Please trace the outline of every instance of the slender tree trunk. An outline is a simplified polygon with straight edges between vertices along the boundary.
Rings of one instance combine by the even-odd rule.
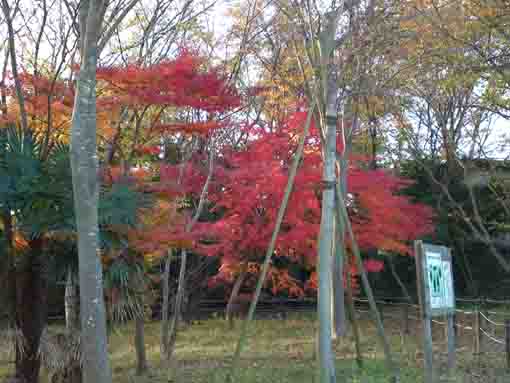
[[[388,261],[392,275],[401,289],[403,294],[405,298],[408,303],[412,303],[412,299],[407,288],[399,276],[396,269],[393,259],[391,255],[390,255],[388,256],[387,257]]]
[[[16,313],[17,309],[16,304],[16,268],[13,249],[13,238],[14,238],[12,217],[10,211],[6,210],[2,216],[4,228],[6,247],[6,258],[7,256],[6,267],[7,293],[7,304],[8,326],[11,331],[15,331],[16,327]],[[15,349],[17,348],[16,342],[14,345]]]
[[[182,305],[185,293],[185,277],[187,265],[187,253],[186,249],[182,249],[181,255],[181,259],[177,291],[170,330],[170,336],[168,341],[168,345],[166,345],[166,358],[168,362],[173,354],[177,337],[178,323],[181,315]],[[209,165],[207,178],[203,186],[199,200],[198,206],[190,222],[186,226],[185,231],[189,233],[192,229],[194,225],[198,220],[202,212],[207,195],[209,186],[212,178],[214,166],[214,148],[211,141],[211,147],[209,155]]]
[[[148,365],[147,361],[145,345],[144,328],[145,321],[144,320],[144,316],[140,315],[135,318],[135,346],[137,359],[137,363],[136,374],[139,376],[144,374],[148,369]]]
[[[233,315],[233,310],[234,304],[238,298],[239,292],[245,279],[246,275],[246,269],[244,265],[241,266],[241,271],[233,287],[226,309],[226,319],[229,323],[230,330],[234,328]]]
[[[13,17],[12,11],[10,8],[8,0],[2,0],[2,8],[4,16],[4,21],[7,27],[8,35],[9,49],[11,64],[11,70],[15,85],[16,97],[20,110],[20,119],[22,128],[24,132],[28,132],[28,119],[25,107],[25,100],[22,91],[21,83],[19,78],[15,42],[15,34],[12,17]]]
[[[361,335],[360,330],[358,324],[354,302],[353,292],[352,285],[352,276],[349,264],[348,257],[345,257],[346,273],[347,295],[347,306],[348,312],[353,330],[354,339],[355,343],[356,355],[356,361],[359,368],[363,368],[363,358],[361,346]]]
[[[65,305],[65,314],[66,328],[69,332],[73,332],[79,330],[79,310],[77,292],[77,287],[74,278],[73,273],[71,268],[69,268],[66,279],[65,292],[65,297],[64,301]]]
[[[332,335],[333,339],[344,336],[346,332],[344,286],[343,268],[344,248],[343,246],[344,242],[344,235],[340,232],[341,228],[339,224],[335,229],[336,236],[335,251],[333,262],[332,276],[333,280],[332,309],[332,314],[333,318],[332,323]]]
[[[324,133],[324,139],[322,143],[323,163],[322,186],[322,206],[317,263],[318,277],[318,306],[319,328],[319,383],[335,383],[336,381],[333,349],[332,344],[332,312],[331,308],[332,294],[332,285],[335,233],[335,188],[337,184],[336,175],[336,144],[338,115],[337,111],[338,91],[336,67],[333,61],[336,44],[335,40],[340,14],[339,9],[325,14],[326,24],[319,37],[320,43],[320,74],[319,78],[324,102],[322,105],[323,117],[319,120],[321,128]]]
[[[369,127],[371,148],[371,152],[370,169],[374,170],[377,169],[377,119],[372,117],[369,123]]]
[[[135,322],[135,337],[134,341],[137,359],[137,363],[136,374],[139,376],[143,375],[148,369],[148,365],[146,353],[145,340],[145,292],[145,283],[143,275],[138,275],[136,280],[137,286],[136,298],[139,305],[139,307],[136,313]]]
[[[80,326],[79,303],[77,291],[77,285],[71,268],[69,268],[67,273],[65,289],[65,297],[64,301],[65,305],[65,313],[66,329],[68,333],[68,336],[73,337],[80,336]],[[65,379],[70,383],[81,383],[82,379],[82,371],[79,360],[72,360],[72,364],[66,367],[66,368],[62,373],[65,375],[57,377],[57,379]]]
[[[463,240],[459,242],[460,250],[458,253],[462,261],[465,277],[467,288],[471,296],[476,296],[479,294],[479,290],[478,285],[475,281],[473,277],[473,273],[470,265],[468,257],[465,251],[464,242]],[[461,263],[459,258],[459,264]]]
[[[320,383],[332,383],[336,382],[332,346],[332,313],[331,309],[332,289],[332,268],[334,235],[335,187],[336,181],[335,170],[336,148],[336,90],[333,98],[328,96],[327,115],[326,139],[324,147],[322,206],[319,240],[318,263],[317,267],[319,280],[318,293],[319,339],[319,359]],[[335,87],[330,87],[331,94]]]
[[[180,311],[185,291],[185,277],[187,266],[187,252],[184,248],[181,253],[180,267],[178,283],[178,288],[175,301],[170,330],[170,335],[166,357],[169,359],[171,358],[174,350],[177,336],[177,328],[179,323],[180,315]]]
[[[108,355],[106,321],[103,287],[102,266],[99,254],[98,203],[99,194],[98,175],[98,160],[96,139],[97,135],[96,94],[96,74],[98,55],[97,45],[102,23],[100,10],[104,5],[102,0],[83,0],[80,5],[81,55],[81,65],[77,80],[77,88],[72,118],[71,151],[71,162],[75,213],[78,237],[80,304],[83,363],[83,383],[111,383],[112,377]]]
[[[345,313],[345,300],[344,277],[344,259],[346,258],[345,235],[345,224],[341,218],[336,215],[336,224],[335,233],[336,237],[335,250],[333,265],[333,306],[332,310],[333,314],[333,322],[332,333],[334,339],[345,335],[347,331],[347,323]],[[339,185],[335,186],[341,190],[341,195],[345,198],[347,194],[347,161],[344,156],[340,160],[339,177],[338,179]]]
[[[18,274],[17,285],[17,327],[20,329],[23,336],[23,349],[17,352],[16,367],[16,377],[23,382],[30,383],[35,383],[39,382],[40,365],[39,347],[42,334],[47,322],[48,290],[48,279],[47,258],[42,252],[42,238],[30,241],[31,253],[27,259],[24,269]]]
[[[161,332],[161,336],[160,351],[162,359],[166,359],[167,354],[169,331],[169,286],[170,270],[172,254],[172,250],[168,250],[163,277],[163,298],[162,311]]]
[[[338,88],[335,68],[332,62],[334,47],[334,40],[337,28],[339,12],[333,12],[327,15],[327,24],[320,37],[321,45],[321,69],[320,78],[325,104],[323,108],[324,116],[320,123],[324,133],[324,138],[322,147],[323,159],[322,190],[322,206],[317,263],[318,277],[318,306],[319,328],[319,362],[318,366],[320,383],[332,383],[336,382],[333,350],[332,345],[332,307],[333,291],[332,277],[335,272],[334,267],[335,218],[336,156],[337,108]],[[344,244],[337,244],[338,247]]]

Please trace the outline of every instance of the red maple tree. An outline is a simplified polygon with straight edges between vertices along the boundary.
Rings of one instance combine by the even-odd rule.
[[[102,111],[114,111],[123,108],[133,113],[135,120],[143,116],[143,122],[133,127],[126,124],[123,129],[130,130],[126,136],[137,143],[132,147],[136,156],[149,158],[152,181],[145,179],[144,189],[161,199],[153,213],[154,219],[147,219],[146,224],[136,232],[131,233],[134,245],[141,250],[145,251],[166,253],[168,247],[183,246],[190,247],[195,234],[184,229],[189,219],[189,209],[182,209],[177,206],[185,199],[194,194],[199,194],[207,177],[205,173],[207,159],[204,153],[197,152],[185,161],[170,162],[157,157],[165,151],[161,144],[161,138],[177,141],[177,137],[188,136],[198,136],[204,142],[211,133],[229,123],[222,115],[240,105],[241,99],[235,88],[229,85],[226,77],[222,75],[221,68],[210,67],[205,59],[183,48],[175,59],[148,66],[133,64],[122,67],[106,67],[98,69],[97,76],[102,94],[98,98],[98,108]],[[132,138],[133,130],[138,136]]]
[[[186,49],[182,49],[176,58],[148,66],[137,64],[130,64],[124,67],[103,67],[98,69],[97,78],[102,87],[101,95],[98,99],[98,105],[103,109],[114,109],[123,106],[133,110],[141,110],[148,107],[153,108],[152,119],[148,118],[149,122],[146,131],[154,136],[176,133],[205,134],[222,125],[214,118],[215,114],[221,113],[240,105],[240,98],[235,88],[229,85],[219,68],[211,68],[205,59]],[[183,119],[173,118],[169,121],[162,122],[163,111],[171,109],[181,112],[190,111],[189,115],[197,118],[189,118]]]
[[[222,167],[215,172],[216,188],[211,198],[217,211],[221,211],[221,220],[202,224],[202,231],[209,242],[199,250],[210,255],[221,256],[222,266],[219,273],[212,282],[231,283],[239,272],[241,265],[250,265],[249,270],[256,273],[271,237],[279,206],[282,200],[294,151],[306,116],[304,112],[295,113],[277,132],[269,132],[260,127],[252,127],[250,133],[254,138],[245,150],[237,152],[224,152]],[[432,212],[427,206],[413,203],[399,192],[411,182],[395,176],[384,170],[365,170],[360,159],[350,160],[348,176],[348,198],[347,203],[353,226],[360,248],[366,250],[375,248],[395,253],[411,254],[410,241],[432,230],[431,222]],[[291,295],[301,295],[307,290],[315,290],[316,284],[315,265],[316,249],[320,223],[320,184],[322,171],[317,130],[312,128],[312,133],[306,142],[304,158],[298,172],[275,250],[275,257],[285,257],[292,263],[300,264],[310,272],[308,282],[304,284],[292,277],[288,270],[272,267],[266,285],[273,293],[282,292]],[[364,264],[368,271],[380,271],[384,265],[379,260],[367,259]],[[356,268],[352,260],[350,272],[355,275]]]

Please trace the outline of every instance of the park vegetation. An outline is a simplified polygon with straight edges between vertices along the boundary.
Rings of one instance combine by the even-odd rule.
[[[422,239],[452,248],[457,295],[464,296],[508,296],[510,213],[510,98],[510,8],[505,1],[335,1],[315,2],[243,0],[234,4],[188,0],[0,0],[0,283],[0,334],[14,351],[14,378],[23,383],[39,383],[42,365],[53,368],[61,382],[112,383],[112,369],[107,345],[112,332],[131,320],[135,325],[133,344],[137,376],[149,374],[145,329],[149,316],[160,318],[158,342],[161,366],[167,372],[176,370],[176,346],[183,321],[191,318],[201,300],[212,297],[224,300],[228,326],[217,327],[233,336],[235,315],[246,314],[231,363],[224,367],[224,381],[238,381],[240,359],[249,341],[249,327],[260,298],[318,299],[316,339],[317,373],[321,383],[336,382],[334,345],[353,331],[359,364],[361,324],[356,322],[354,297],[366,296],[375,326],[372,340],[380,345],[385,367],[395,382],[400,378],[399,364],[374,298],[382,293],[416,302],[413,241]],[[52,329],[47,318],[59,293],[65,315],[66,329]],[[50,345],[57,344],[64,351],[58,355]]]

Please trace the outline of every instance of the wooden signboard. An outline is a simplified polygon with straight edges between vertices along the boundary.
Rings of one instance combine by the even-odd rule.
[[[432,325],[431,321],[432,317],[442,316],[447,318],[446,326],[448,341],[448,366],[450,371],[454,373],[455,367],[455,338],[454,327],[455,299],[452,268],[452,260],[450,251],[447,247],[425,244],[420,241],[415,241],[415,248],[417,279],[417,284],[419,296],[423,327],[424,362],[425,376],[425,381],[428,383],[434,382],[432,335]]]
[[[421,265],[423,272],[422,280],[425,299],[424,304],[424,308],[430,316],[434,317],[439,316],[443,316],[455,313],[455,300],[453,284],[452,261],[449,249],[445,247],[421,243]]]

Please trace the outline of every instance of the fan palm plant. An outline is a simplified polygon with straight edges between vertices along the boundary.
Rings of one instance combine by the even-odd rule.
[[[0,205],[5,233],[7,239],[6,250],[7,262],[9,266],[9,297],[10,325],[15,327],[22,335],[24,347],[18,347],[21,343],[17,341],[16,358],[16,376],[24,381],[38,382],[40,360],[38,353],[41,336],[46,323],[48,288],[48,258],[45,250],[45,240],[47,236],[58,231],[72,231],[72,225],[71,182],[68,160],[68,148],[64,145],[55,145],[43,158],[41,141],[31,131],[23,131],[14,126],[9,126],[0,131]],[[21,249],[14,244],[15,237],[26,243]]]
[[[5,247],[0,253],[7,268],[9,325],[24,338],[17,342],[16,357],[16,376],[23,381],[38,382],[40,366],[40,343],[47,318],[48,281],[52,278],[58,278],[62,273],[50,274],[59,270],[65,270],[72,282],[77,269],[75,261],[70,257],[55,257],[51,244],[60,240],[75,241],[76,233],[73,206],[73,192],[68,144],[57,143],[49,148],[43,144],[44,139],[29,131],[24,131],[13,125],[0,130],[0,209]],[[116,228],[136,225],[137,209],[150,201],[142,194],[133,189],[128,182],[112,184],[101,187],[99,212],[103,249],[109,249],[121,245],[122,234],[116,233]],[[19,242],[24,246],[15,246]],[[55,267],[49,265],[57,263]]]
[[[104,278],[106,294],[108,298],[108,316],[111,327],[117,323],[123,323],[131,319],[135,320],[135,345],[137,360],[137,375],[141,375],[148,369],[144,339],[144,323],[147,310],[150,306],[153,296],[148,288],[149,282],[146,272],[146,266],[143,257],[125,248],[114,258],[106,269]]]

